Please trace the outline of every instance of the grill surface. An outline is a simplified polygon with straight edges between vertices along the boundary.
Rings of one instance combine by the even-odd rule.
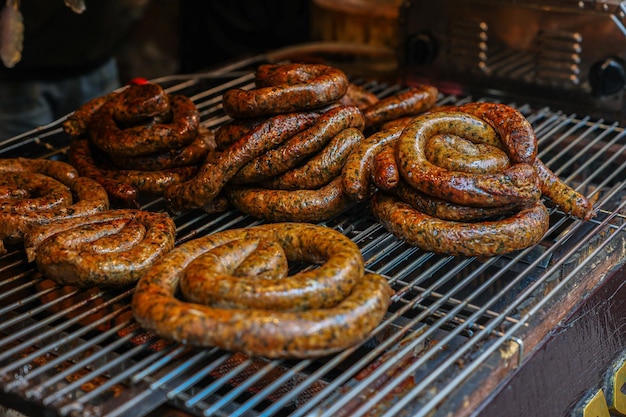
[[[539,246],[510,255],[485,259],[440,256],[410,247],[385,231],[369,213],[366,202],[324,224],[349,236],[361,249],[368,270],[386,276],[396,292],[389,313],[367,342],[341,353],[316,360],[274,360],[254,359],[216,349],[195,349],[161,340],[143,331],[134,323],[130,310],[131,288],[83,291],[54,286],[37,273],[18,246],[0,259],[0,403],[30,415],[93,416],[143,416],[166,402],[195,415],[238,416],[277,415],[305,416],[372,415],[463,415],[512,371],[585,292],[597,285],[625,258],[626,134],[620,125],[511,102],[534,124],[539,140],[540,156],[556,173],[594,200],[599,215],[592,221],[581,222],[551,209],[551,228]],[[205,126],[212,129],[229,120],[220,109],[221,95],[228,87],[252,87],[253,69],[268,58],[262,56],[238,62],[207,74],[175,76],[156,80],[171,92],[186,94],[197,103]],[[65,160],[68,141],[58,122],[0,143],[0,157],[39,157]],[[176,217],[178,243],[224,229],[251,226],[260,222],[236,211],[217,214],[190,212]],[[399,85],[353,79],[383,97],[401,90]],[[456,104],[489,98],[441,96],[439,104]],[[158,211],[166,209],[161,198],[142,201],[142,209]]]

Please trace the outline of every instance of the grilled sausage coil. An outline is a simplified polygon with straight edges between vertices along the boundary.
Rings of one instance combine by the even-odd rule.
[[[101,184],[108,192],[112,200],[126,207],[136,207],[138,197],[144,194],[162,194],[167,187],[188,180],[196,174],[199,166],[209,154],[215,150],[214,134],[199,125],[199,113],[194,103],[187,96],[167,94],[160,85],[153,83],[132,85],[87,104],[77,110],[66,123],[66,132],[77,132],[70,148],[70,161],[82,175],[92,178]],[[84,131],[79,127],[86,124]]]
[[[242,167],[265,152],[275,147],[299,132],[313,125],[319,116],[318,112],[301,112],[274,116],[267,119],[219,153],[214,160],[207,161],[201,168],[196,176],[186,182],[168,187],[165,191],[165,197],[171,211],[177,212],[192,209],[201,209],[217,197],[223,188]]]
[[[539,242],[549,227],[548,211],[540,200],[542,194],[550,198],[566,211],[587,220],[592,210],[586,199],[563,183],[536,157],[537,149],[536,139],[530,123],[516,110],[505,105],[492,103],[470,103],[462,106],[423,114],[407,122],[400,135],[382,146],[374,157],[372,179],[381,191],[372,199],[372,210],[385,228],[410,243],[427,250],[445,254],[471,256],[493,256],[521,249]],[[399,171],[400,177],[394,177],[395,170]],[[395,149],[395,154],[391,155],[390,148]]]
[[[524,209],[506,218],[495,221],[471,222],[457,222],[435,218],[415,209],[411,206],[383,193],[378,193],[372,197],[372,210],[385,228],[407,242],[422,249],[442,254],[466,256],[494,256],[526,248],[539,242],[549,228],[549,213],[541,201],[537,201],[532,207]]]
[[[247,118],[314,109],[336,101],[345,95],[349,84],[348,78],[343,71],[333,67],[321,64],[266,64],[258,67],[256,73],[257,88],[251,90],[231,89],[224,93],[222,102],[224,110],[228,115],[234,118]]]
[[[432,108],[436,103],[438,95],[438,90],[434,86],[426,85],[420,85],[406,90],[391,96],[379,100],[364,110],[365,121],[368,128],[376,128],[387,122],[407,116],[420,114]]]
[[[109,201],[107,193],[97,182],[85,177],[81,177],[73,167],[65,162],[41,159],[15,158],[0,160],[0,230],[0,252],[4,250],[4,243],[17,243],[21,242],[28,227],[34,224],[46,224],[66,218],[85,217],[109,209]]]
[[[132,301],[133,315],[142,326],[164,337],[197,346],[214,346],[255,356],[304,358],[323,355],[338,351],[363,341],[381,320],[389,304],[391,291],[385,279],[377,275],[366,275],[359,247],[341,233],[325,227],[300,223],[277,223],[241,229],[231,229],[184,243],[171,251],[145,273],[137,284]],[[289,261],[315,263],[319,268],[297,272],[292,275],[256,277],[237,273],[238,266],[262,243],[272,241],[278,244]],[[174,296],[182,288],[197,302],[191,302]]]
[[[35,261],[39,271],[59,284],[80,287],[102,286],[106,287],[123,285],[135,282],[151,264],[174,247],[176,229],[174,222],[167,214],[137,210],[127,210],[121,209],[108,211],[85,217],[66,219],[44,227],[33,226],[26,234],[24,244],[29,261]]]
[[[438,134],[454,134],[475,142],[496,142],[497,134],[488,124],[481,119],[462,112],[438,112],[419,116],[409,123],[397,140],[396,153],[399,169],[404,179],[413,187],[427,194],[459,204],[482,207],[496,206],[538,200],[540,196],[539,184],[533,167],[527,163],[517,163],[499,173],[493,174],[478,174],[459,172],[452,172],[435,165],[426,158],[424,147],[429,138]],[[514,133],[502,132],[507,138],[517,138],[514,143],[504,144],[509,148],[507,153],[511,159],[520,161],[526,159],[518,155],[513,155],[516,145],[521,144],[524,153],[528,153],[528,148],[536,149],[536,145],[529,145],[524,142],[537,142],[534,133],[523,142],[513,123],[510,127]]]

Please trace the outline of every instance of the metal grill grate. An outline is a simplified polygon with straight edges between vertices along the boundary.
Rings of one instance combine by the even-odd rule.
[[[338,354],[315,360],[264,360],[212,349],[194,349],[162,340],[140,329],[133,321],[129,303],[133,288],[84,291],[58,287],[39,275],[18,246],[0,259],[0,403],[32,415],[89,416],[142,416],[167,403],[195,415],[237,416],[282,415],[298,416],[381,415],[461,415],[470,397],[477,403],[486,394],[478,392],[476,381],[492,390],[566,313],[573,299],[599,283],[611,269],[625,260],[626,134],[620,125],[510,102],[524,112],[538,133],[542,160],[558,174],[594,200],[599,216],[585,224],[552,209],[550,230],[538,246],[507,256],[484,259],[439,256],[407,245],[385,231],[369,213],[366,202],[324,224],[349,236],[361,249],[368,270],[386,276],[396,292],[387,316],[367,342]],[[251,87],[253,69],[266,58],[257,57],[205,74],[176,76],[155,80],[171,91],[188,95],[198,104],[205,127],[214,128],[228,120],[220,108],[221,92],[236,86]],[[65,158],[68,140],[58,122],[0,143],[0,157]],[[206,234],[261,223],[236,211],[217,214],[190,212],[176,217],[178,243]],[[398,91],[401,86],[353,79],[382,97]],[[161,199],[142,200],[142,209],[158,211],[166,209]],[[443,96],[440,105],[477,100],[472,97]]]

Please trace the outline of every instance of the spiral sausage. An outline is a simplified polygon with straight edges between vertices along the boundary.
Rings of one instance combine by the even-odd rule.
[[[242,167],[231,179],[232,183],[239,184],[246,184],[258,182],[284,173],[297,165],[309,156],[317,152],[325,146],[328,141],[345,129],[353,127],[362,130],[364,122],[361,112],[355,106],[339,106],[331,109],[321,115],[311,127],[295,135],[279,146],[264,153]]]
[[[59,284],[80,287],[105,286],[119,286],[135,282],[148,267],[174,247],[175,225],[172,219],[165,214],[135,210],[111,210],[86,217],[62,220],[46,227],[33,227],[25,237],[25,248],[30,259],[35,261],[39,271]]]
[[[133,92],[130,88],[103,104],[97,112],[93,115],[88,128],[91,141],[97,148],[109,155],[132,156],[145,155],[153,153],[166,151],[170,149],[188,145],[196,136],[199,123],[199,113],[194,103],[187,97],[180,95],[171,95],[169,101],[172,114],[171,123],[154,123],[149,128],[143,125],[121,128],[118,124],[114,116],[123,106],[125,96]],[[124,115],[129,118],[134,115]]]
[[[258,67],[256,75],[258,83],[261,87],[248,91],[240,89],[230,89],[224,93],[222,102],[224,110],[228,115],[234,118],[247,118],[314,109],[338,100],[346,93],[349,82],[347,77],[343,71],[323,64],[266,64]]]
[[[364,340],[382,318],[388,306],[391,291],[385,279],[377,275],[363,275],[363,261],[358,247],[341,233],[325,227],[299,223],[281,223],[241,229],[233,229],[196,239],[181,245],[170,252],[138,281],[132,301],[133,315],[142,326],[164,337],[197,346],[214,346],[255,356],[304,358],[324,355],[344,349]],[[260,241],[275,241],[280,244],[289,260],[314,262],[321,265],[315,269],[272,279],[232,278],[231,272],[242,256],[251,252]],[[202,288],[211,288],[215,295],[194,295],[210,302],[217,301],[234,307],[207,305],[180,300],[175,295],[186,279],[202,283],[187,285],[187,290],[194,292]],[[248,241],[245,249],[239,249],[229,242]],[[230,250],[219,249],[217,257],[212,251],[224,245]],[[272,310],[268,306],[285,306],[284,310]],[[225,251],[233,254],[221,263]],[[328,296],[336,300],[333,304],[324,299]],[[230,298],[226,301],[218,293],[222,293]]]
[[[238,140],[218,155],[215,160],[205,163],[195,177],[186,182],[167,188],[164,194],[170,210],[175,211],[202,208],[218,195],[226,183],[246,164],[263,153],[279,144],[301,131],[311,126],[320,115],[315,112],[303,112],[275,116],[267,119]]]
[[[342,178],[338,177],[327,184],[318,189],[300,189],[291,191],[285,190],[274,190],[251,186],[229,186],[226,190],[228,199],[234,207],[252,216],[274,222],[294,221],[305,222],[318,222],[327,220],[343,212],[352,205],[352,200],[343,192]]]
[[[539,200],[540,194],[539,184],[533,166],[526,163],[518,163],[497,174],[472,174],[448,171],[433,164],[426,158],[424,148],[428,138],[438,134],[454,134],[478,143],[496,140],[496,132],[480,119],[469,114],[458,112],[439,112],[418,116],[409,123],[397,140],[396,155],[400,172],[404,179],[413,187],[427,194],[459,204],[483,207],[503,205]],[[527,160],[528,149],[536,149],[536,144],[530,145],[526,142],[536,142],[534,134],[522,140],[521,135],[516,129],[517,123],[499,125],[500,136],[507,137],[503,141],[509,152],[514,152],[516,146],[521,146],[523,155],[508,155],[511,159],[516,161]]]
[[[383,226],[394,234],[409,243],[422,249],[442,254],[465,256],[490,256],[499,255],[529,247],[539,242],[547,231],[549,227],[549,212],[540,200],[531,207],[520,211],[505,219],[494,221],[487,221],[475,223],[466,223],[443,220],[427,215],[388,195],[378,193],[372,197],[372,210]]]
[[[17,243],[21,241],[28,227],[34,224],[46,224],[66,218],[83,217],[109,209],[109,201],[106,191],[96,182],[88,178],[80,176],[72,166],[64,162],[39,159],[16,158],[0,160],[0,186],[5,192],[0,199],[0,251],[4,251],[4,240],[8,243]]]

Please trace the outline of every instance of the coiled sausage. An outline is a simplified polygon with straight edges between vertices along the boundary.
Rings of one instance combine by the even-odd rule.
[[[374,213],[386,229],[407,242],[422,249],[442,254],[465,256],[489,256],[500,255],[532,246],[540,241],[549,228],[549,213],[541,201],[536,202],[532,207],[524,209],[503,220],[472,223],[457,222],[439,219],[416,210],[409,205],[382,193],[378,193],[372,197],[372,209]]]
[[[132,302],[133,315],[142,326],[164,337],[197,346],[215,346],[256,356],[275,358],[288,357],[302,358],[324,355],[344,349],[364,340],[380,321],[386,311],[392,291],[384,278],[377,275],[363,275],[363,261],[358,247],[341,233],[325,227],[300,223],[281,223],[241,229],[233,229],[196,239],[183,244],[168,253],[162,261],[150,268],[137,284]],[[230,308],[186,302],[175,296],[191,266],[205,256],[219,264],[219,257],[210,254],[212,250],[235,240],[252,240],[251,247],[261,241],[276,241],[282,246],[288,259],[313,262],[321,265],[313,270],[300,272],[286,277],[255,282],[248,278],[241,280],[229,277],[232,265],[217,265],[218,272],[202,278],[221,286],[223,281],[216,280],[217,276],[224,277],[228,295],[237,305],[244,304],[245,308]],[[328,308],[304,309],[303,305],[323,305],[327,289],[331,294],[341,292],[349,295]],[[287,305],[286,310],[247,307],[249,302],[252,306],[269,304]],[[200,273],[201,268],[197,268],[192,274]]]
[[[222,102],[224,110],[228,115],[234,118],[247,118],[314,109],[338,100],[346,93],[349,82],[344,72],[336,68],[321,64],[294,64],[267,64],[259,66],[256,73],[257,83],[261,86],[252,90],[234,89],[227,90],[224,94]]]
[[[176,229],[173,221],[167,214],[137,210],[109,210],[105,212],[85,217],[61,220],[48,227],[33,227],[25,237],[25,247],[30,259],[34,259],[39,271],[59,284],[80,287],[105,286],[118,286],[136,282],[148,267],[174,247]]]

